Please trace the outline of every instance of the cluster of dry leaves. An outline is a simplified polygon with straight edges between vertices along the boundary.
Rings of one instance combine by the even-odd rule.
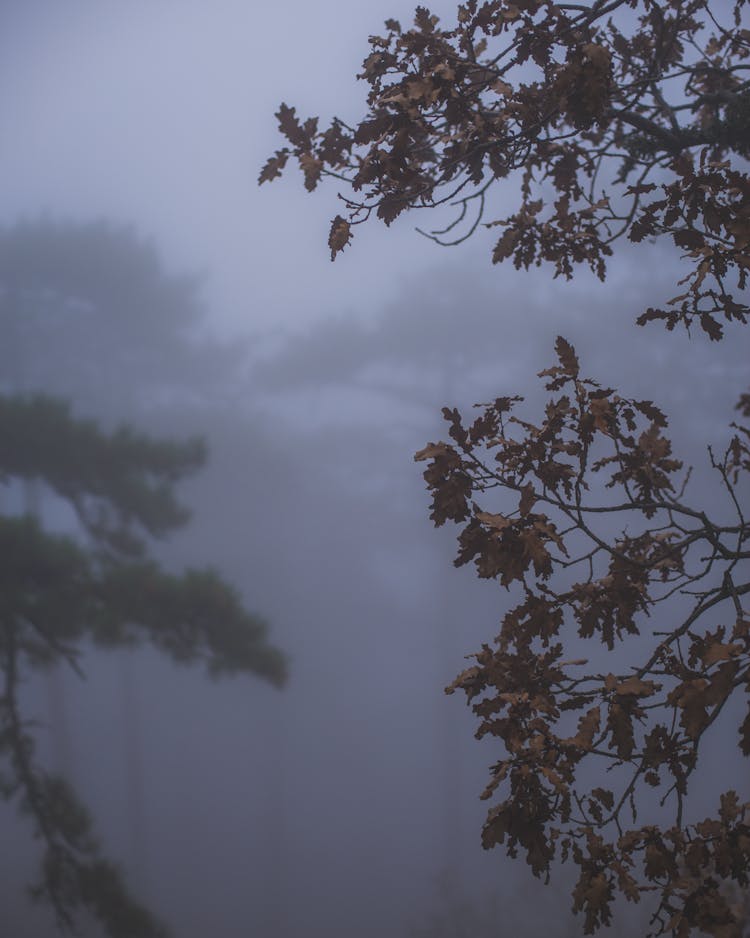
[[[626,400],[611,389],[581,377],[574,349],[561,337],[557,340],[558,364],[542,372],[550,398],[538,423],[515,415],[520,398],[497,398],[467,427],[456,410],[444,409],[452,443],[431,443],[415,456],[429,464],[424,476],[433,495],[431,517],[437,526],[449,520],[462,525],[456,564],[474,563],[479,577],[497,579],[518,601],[503,617],[500,633],[447,690],[464,690],[480,722],[477,736],[497,736],[505,750],[482,797],[499,799],[490,810],[482,833],[485,847],[504,844],[513,857],[520,847],[536,875],[547,875],[554,859],[573,859],[580,871],[573,906],[584,913],[587,933],[610,921],[612,903],[618,892],[633,900],[656,890],[660,897],[654,922],[680,936],[697,926],[715,935],[738,934],[726,888],[727,879],[746,887],[750,863],[750,808],[733,789],[721,795],[718,817],[688,824],[685,801],[703,737],[735,693],[750,690],[750,618],[741,605],[749,592],[750,524],[741,507],[742,477],[750,471],[750,428],[738,425],[725,453],[712,461],[736,516],[731,523],[720,522],[684,501],[686,477],[665,433],[667,419],[651,401]],[[592,669],[587,658],[570,658],[571,637],[581,649],[597,641],[628,666],[619,673],[593,648],[601,666]],[[652,807],[657,793],[660,823],[635,827],[641,800]],[[750,756],[750,711],[746,710],[739,722],[739,748]],[[592,761],[606,768],[606,788],[592,785]]]
[[[429,234],[445,244],[464,240],[482,223],[487,201],[498,184],[519,170],[521,202],[514,214],[485,223],[502,229],[492,254],[495,263],[510,257],[518,268],[551,263],[556,274],[571,278],[575,265],[585,263],[603,279],[612,242],[623,234],[635,242],[652,235],[669,235],[691,264],[682,291],[659,308],[648,309],[641,320],[664,319],[668,326],[696,321],[714,338],[720,338],[723,320],[747,321],[744,308],[731,291],[745,289],[750,239],[750,188],[746,174],[730,169],[730,156],[750,156],[750,87],[747,64],[750,30],[742,26],[743,0],[723,5],[704,0],[596,0],[592,3],[553,3],[548,0],[467,0],[459,6],[456,25],[446,30],[426,8],[418,7],[413,28],[404,31],[396,20],[387,20],[385,36],[374,36],[360,77],[370,85],[367,116],[353,128],[337,118],[321,131],[317,117],[299,121],[294,109],[282,104],[276,118],[287,142],[262,167],[260,183],[280,176],[291,155],[297,159],[308,190],[313,191],[323,175],[345,181],[344,212],[333,219],[328,240],[333,259],[351,240],[354,227],[374,214],[388,225],[405,210],[451,205],[457,212],[445,226]],[[724,25],[713,8],[732,14]]]
[[[609,922],[615,898],[655,896],[653,929],[687,937],[694,929],[722,938],[740,936],[743,925],[731,889],[747,892],[750,882],[750,805],[747,788],[720,792],[716,815],[699,821],[685,801],[705,734],[720,718],[734,722],[739,752],[750,753],[750,617],[750,520],[747,515],[750,431],[750,394],[742,395],[727,451],[709,456],[731,517],[715,517],[686,499],[689,474],[673,454],[664,414],[650,401],[629,400],[581,375],[575,350],[560,337],[556,364],[542,373],[550,397],[536,422],[518,416],[519,397],[497,398],[468,426],[456,410],[444,409],[451,441],[430,444],[418,453],[432,497],[432,520],[460,524],[458,564],[474,563],[479,576],[499,581],[511,599],[499,633],[447,690],[465,692],[480,722],[477,736],[494,736],[503,746],[483,797],[493,800],[482,835],[486,848],[502,844],[513,857],[521,849],[535,874],[546,877],[554,860],[573,861],[580,871],[573,898],[588,933]],[[388,19],[384,36],[372,36],[360,78],[368,82],[367,114],[353,127],[336,117],[325,130],[283,104],[277,115],[286,143],[264,165],[259,182],[274,180],[294,156],[311,192],[326,175],[340,181],[343,206],[328,234],[332,259],[350,243],[354,227],[374,215],[390,225],[404,210],[454,208],[444,227],[424,233],[443,244],[459,243],[482,226],[499,229],[491,258],[527,268],[547,264],[566,279],[583,263],[603,279],[615,239],[673,241],[687,266],[676,296],[641,313],[638,321],[698,327],[718,342],[728,324],[748,323],[747,277],[750,264],[750,30],[742,22],[748,0],[592,0],[464,0],[450,28],[421,6],[410,29]],[[517,209],[503,218],[485,219],[494,191],[521,194]]]

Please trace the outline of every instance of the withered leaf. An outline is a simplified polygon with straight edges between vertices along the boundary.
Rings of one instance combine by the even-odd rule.
[[[743,645],[737,642],[729,643],[723,643],[719,641],[714,641],[707,644],[702,654],[702,659],[705,666],[708,667],[718,662],[728,660],[742,653],[743,649]]]
[[[433,459],[437,456],[445,454],[451,448],[441,441],[437,443],[428,443],[425,447],[414,454],[414,461],[424,461],[429,459]]]
[[[403,198],[399,196],[385,196],[378,205],[377,210],[377,216],[383,220],[386,225],[390,225],[408,206],[408,202]]]
[[[304,174],[305,184],[305,188],[309,191],[313,191],[316,187],[321,175],[322,165],[322,161],[307,153],[302,153],[299,157],[299,162]]]
[[[736,791],[729,790],[721,795],[720,800],[721,805],[719,815],[723,823],[728,825],[744,815],[745,811],[744,807],[740,802]]]
[[[667,427],[667,421],[663,412],[651,401],[646,400],[632,402],[634,407],[642,413],[650,421],[657,426],[663,427]]]
[[[519,512],[522,518],[527,517],[531,511],[537,498],[533,485],[531,483],[527,483],[521,490],[521,497],[519,501]]]
[[[709,689],[710,685],[708,681],[701,679],[690,679],[684,681],[671,691],[668,700],[680,709],[680,723],[690,739],[698,739],[708,723],[708,713],[707,708],[710,701]]]
[[[513,525],[512,519],[500,514],[495,514],[477,510],[476,515],[477,519],[489,527],[495,530],[503,530]]]
[[[614,806],[614,796],[612,791],[610,790],[599,787],[594,787],[591,792],[591,796],[600,802],[607,810],[611,810]]]
[[[477,666],[472,666],[459,674],[450,685],[445,688],[445,693],[449,695],[454,693],[458,689],[467,691],[473,689],[479,685],[482,672],[481,668]]]
[[[276,115],[280,131],[295,147],[303,149],[309,148],[311,142],[310,135],[297,119],[294,107],[288,107],[286,104],[282,103]]]
[[[336,215],[332,222],[328,241],[328,245],[331,251],[331,261],[335,260],[336,255],[346,247],[350,243],[352,236],[350,223],[345,220],[342,216]]]
[[[585,749],[591,748],[595,735],[599,732],[600,722],[600,709],[598,706],[592,708],[585,714],[579,718],[577,735],[570,740],[575,745]]]
[[[617,703],[612,703],[608,710],[607,726],[610,733],[611,743],[619,758],[629,760],[633,754],[635,747],[635,740],[631,714],[629,710]]]
[[[567,374],[573,377],[577,376],[580,368],[578,359],[575,353],[573,346],[565,340],[562,336],[558,336],[555,343],[555,348],[561,365]]]
[[[288,160],[289,152],[288,148],[282,148],[269,158],[260,173],[258,180],[259,185],[266,181],[270,181],[281,176],[284,168]]]
[[[636,676],[631,676],[622,681],[618,682],[615,688],[615,693],[619,696],[632,696],[642,698],[650,697],[659,689],[659,685],[655,682],[651,681],[644,681]]]

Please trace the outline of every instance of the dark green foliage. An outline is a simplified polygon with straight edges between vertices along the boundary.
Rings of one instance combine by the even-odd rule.
[[[199,439],[177,442],[155,440],[124,426],[111,435],[102,436],[93,421],[71,419],[67,404],[53,398],[37,395],[29,397],[0,397],[0,430],[3,442],[0,457],[0,476],[42,481],[58,495],[70,501],[90,535],[118,551],[139,552],[144,545],[132,532],[133,525],[154,538],[160,536],[189,519],[186,510],[178,504],[171,490],[171,484],[185,474],[199,467],[205,460],[205,447]]]
[[[188,513],[173,494],[172,485],[204,462],[205,452],[200,440],[158,441],[124,427],[106,434],[92,421],[74,420],[65,404],[48,397],[0,396],[0,478],[11,498],[21,482],[33,482],[69,505],[83,537],[48,533],[31,514],[0,516],[0,668],[4,685],[0,694],[0,795],[15,801],[29,818],[44,851],[39,878],[31,894],[52,904],[61,930],[73,932],[84,914],[94,918],[111,938],[156,938],[165,934],[161,925],[130,896],[117,869],[103,857],[93,835],[90,818],[65,781],[48,773],[35,762],[32,727],[20,711],[19,686],[35,668],[65,661],[76,669],[79,652],[87,642],[115,646],[147,641],[181,662],[203,662],[210,673],[252,672],[280,686],[285,678],[285,657],[268,642],[266,624],[245,611],[237,594],[212,571],[192,570],[180,575],[164,572],[148,555],[148,540],[167,534],[187,521]]]

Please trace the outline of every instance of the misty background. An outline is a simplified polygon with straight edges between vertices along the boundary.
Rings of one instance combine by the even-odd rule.
[[[246,4],[237,0],[74,0],[64,3],[7,0],[0,8],[0,156],[4,197],[0,219],[0,389],[4,392],[43,390],[71,400],[74,411],[113,426],[123,420],[162,436],[205,435],[211,452],[208,467],[179,489],[194,517],[159,553],[169,568],[210,563],[240,590],[249,608],[271,622],[271,639],[290,656],[290,683],[278,692],[247,676],[211,682],[197,669],[180,668],[149,649],[86,653],[86,681],[61,671],[35,681],[28,694],[41,722],[42,753],[50,766],[67,774],[92,811],[104,845],[124,868],[135,891],[182,938],[278,935],[282,938],[432,935],[577,934],[564,872],[546,888],[533,880],[524,863],[482,851],[478,835],[487,806],[477,799],[496,752],[473,739],[474,720],[461,699],[442,694],[469,655],[494,636],[505,605],[502,590],[452,566],[455,532],[433,529],[416,450],[445,435],[439,410],[517,393],[527,395],[530,416],[543,395],[536,372],[552,363],[554,337],[561,333],[575,344],[585,372],[627,395],[657,400],[669,416],[676,454],[694,465],[693,498],[712,504],[704,444],[725,442],[733,406],[746,386],[750,341],[736,326],[723,344],[633,324],[642,309],[674,294],[680,259],[664,245],[622,246],[604,285],[582,270],[571,284],[490,264],[492,231],[454,249],[441,249],[413,231],[421,216],[358,228],[353,244],[331,265],[326,238],[336,208],[335,185],[308,195],[295,175],[258,189],[257,172],[279,142],[273,114],[283,100],[304,115],[359,117],[366,92],[354,76],[387,15],[409,21],[412,2]],[[21,938],[55,933],[49,915],[23,899],[38,855],[12,804],[1,805],[0,934]],[[44,524],[66,530],[70,520],[41,500]],[[443,0],[431,9],[449,18],[455,5]]]

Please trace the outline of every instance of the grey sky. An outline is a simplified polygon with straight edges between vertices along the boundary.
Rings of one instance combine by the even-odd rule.
[[[5,182],[4,217],[46,212],[59,217],[114,216],[156,239],[171,266],[207,274],[206,293],[217,320],[248,326],[304,321],[343,304],[369,308],[406,272],[434,263],[434,247],[413,233],[411,222],[385,238],[377,231],[360,233],[358,250],[332,265],[326,244],[329,220],[335,212],[333,192],[307,199],[298,178],[257,189],[256,178],[264,161],[281,142],[273,114],[282,100],[323,118],[361,108],[365,85],[352,80],[368,50],[366,38],[390,14],[409,16],[410,5],[401,0],[380,11],[371,3],[287,3],[256,5],[239,0],[47,3],[34,0],[30,3],[4,4],[2,86],[0,97],[1,166]]]

